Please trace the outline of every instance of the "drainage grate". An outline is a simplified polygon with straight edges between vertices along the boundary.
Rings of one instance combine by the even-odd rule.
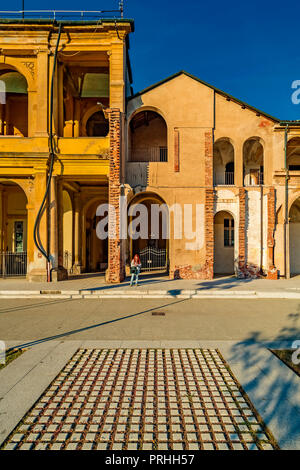
[[[153,313],[152,311],[152,316],[165,316],[166,315],[165,312],[155,311]]]

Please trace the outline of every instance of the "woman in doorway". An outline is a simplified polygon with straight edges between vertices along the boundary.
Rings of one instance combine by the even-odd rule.
[[[132,287],[135,279],[135,283],[136,287],[138,285],[138,281],[139,275],[142,265],[140,260],[139,255],[136,254],[132,260],[131,265],[131,278],[130,287]]]

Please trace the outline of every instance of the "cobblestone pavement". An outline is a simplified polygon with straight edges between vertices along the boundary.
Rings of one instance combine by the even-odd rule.
[[[167,350],[159,349],[79,349],[73,357],[48,388],[3,445],[3,449],[38,450],[48,449],[55,450],[169,450],[201,450],[270,450],[278,447],[276,443],[228,367],[218,350],[182,349]]]

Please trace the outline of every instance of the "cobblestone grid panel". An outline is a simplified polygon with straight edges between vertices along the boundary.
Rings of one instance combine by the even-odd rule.
[[[261,450],[271,450],[279,447],[232,373],[218,350],[182,349],[171,350],[137,349],[95,350],[80,349],[76,353],[28,413],[2,446],[6,450],[76,450]]]

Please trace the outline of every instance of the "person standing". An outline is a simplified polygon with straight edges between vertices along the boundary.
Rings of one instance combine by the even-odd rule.
[[[142,265],[140,260],[139,255],[136,254],[132,260],[131,265],[131,278],[130,287],[132,287],[135,280],[135,284],[137,287],[140,272]]]

